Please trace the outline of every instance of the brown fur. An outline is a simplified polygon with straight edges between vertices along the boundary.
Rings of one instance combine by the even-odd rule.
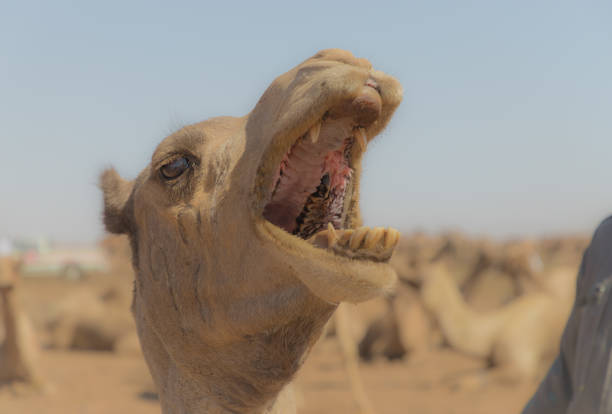
[[[326,322],[340,301],[360,302],[388,291],[395,280],[395,272],[386,263],[351,259],[299,239],[263,219],[262,214],[272,182],[274,169],[290,146],[328,111],[341,110],[356,100],[368,79],[375,78],[380,90],[381,104],[379,117],[369,120],[365,129],[369,141],[384,128],[401,99],[401,89],[396,80],[371,68],[370,63],[338,49],[321,52],[275,80],[249,115],[241,118],[216,118],[187,127],[168,137],[157,148],[148,167],[132,183],[121,179],[114,170],[105,171],[101,180],[105,203],[105,224],[110,232],[129,234],[136,276],[133,310],[144,354],[158,388],[164,413],[291,413],[289,383],[319,337]],[[193,166],[171,185],[161,180],[159,168],[177,157],[190,157]],[[355,192],[348,212],[349,228],[360,226],[358,187],[360,153],[354,156]]]

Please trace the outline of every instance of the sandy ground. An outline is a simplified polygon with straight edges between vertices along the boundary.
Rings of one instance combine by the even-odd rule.
[[[159,413],[160,409],[152,382],[143,359],[140,355],[121,356],[107,352],[43,350],[40,369],[49,383],[49,390],[42,394],[34,394],[19,388],[0,387],[0,414],[58,414]],[[537,385],[529,383],[516,385],[488,384],[458,390],[453,383],[464,374],[478,372],[483,368],[483,362],[466,357],[447,349],[441,349],[395,362],[379,360],[362,365],[362,373],[366,388],[379,414],[415,413],[420,414],[503,414],[518,413]],[[296,378],[300,414],[357,413],[356,406],[351,395],[338,344],[334,338],[324,338],[313,350],[305,365]],[[24,302],[35,320],[44,313],[45,303],[49,304],[71,287],[64,282],[27,280],[23,284]]]
[[[478,372],[483,368],[483,363],[448,350],[440,350],[402,361],[396,362],[379,361],[361,366],[361,373],[370,398],[380,414],[488,414],[492,413],[501,414],[519,413],[535,389],[536,384],[520,384],[511,386],[498,384],[489,384],[466,390],[456,390],[454,379],[461,378],[462,374]],[[324,339],[313,352],[296,381],[303,404],[298,413],[305,414],[344,413],[357,413],[356,406],[351,396],[347,378],[344,370],[338,345],[333,339]]]

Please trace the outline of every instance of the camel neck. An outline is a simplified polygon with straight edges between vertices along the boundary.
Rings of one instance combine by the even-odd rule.
[[[238,411],[234,409],[224,407],[215,402],[215,398],[211,396],[200,396],[188,402],[182,398],[185,394],[189,394],[192,390],[190,386],[182,386],[179,390],[175,390],[161,399],[162,413],[165,414],[188,413],[197,414],[235,414],[238,412],[247,412],[250,414],[296,414],[296,404],[294,392],[292,384],[287,384],[269,404],[258,409],[251,408],[246,411]]]
[[[263,316],[248,312],[228,314],[222,307],[214,316],[220,321],[222,317],[225,324],[206,325],[197,335],[188,330],[176,335],[162,337],[159,333],[162,329],[172,329],[174,325],[159,325],[161,318],[148,318],[142,309],[144,302],[139,289],[134,296],[134,312],[145,357],[157,386],[163,414],[187,413],[228,414],[232,413],[267,414],[287,414],[295,412],[289,401],[291,393],[287,386],[321,333],[334,308],[307,294],[306,288],[298,284],[295,289],[283,288],[284,298],[278,293],[272,295],[273,299],[262,297],[269,303],[277,302],[277,309],[284,309],[280,316],[262,312]],[[228,336],[228,326],[234,329],[249,329],[252,331],[240,335]],[[266,330],[268,320],[276,317],[278,329]],[[255,308],[268,311],[263,305]],[[225,326],[227,330],[220,330],[219,325]],[[254,298],[250,298],[251,303],[256,303]]]

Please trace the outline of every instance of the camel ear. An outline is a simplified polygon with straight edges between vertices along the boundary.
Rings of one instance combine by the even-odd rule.
[[[127,207],[133,188],[133,182],[122,179],[113,167],[104,171],[100,178],[100,187],[103,192],[104,206],[103,221],[108,232],[119,234],[125,234],[129,232],[131,227],[131,222],[127,211]]]

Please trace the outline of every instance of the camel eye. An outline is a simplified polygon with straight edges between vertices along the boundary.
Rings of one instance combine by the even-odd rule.
[[[177,178],[187,170],[191,165],[190,161],[186,158],[182,157],[162,166],[160,169],[161,174],[165,180],[171,180]]]

